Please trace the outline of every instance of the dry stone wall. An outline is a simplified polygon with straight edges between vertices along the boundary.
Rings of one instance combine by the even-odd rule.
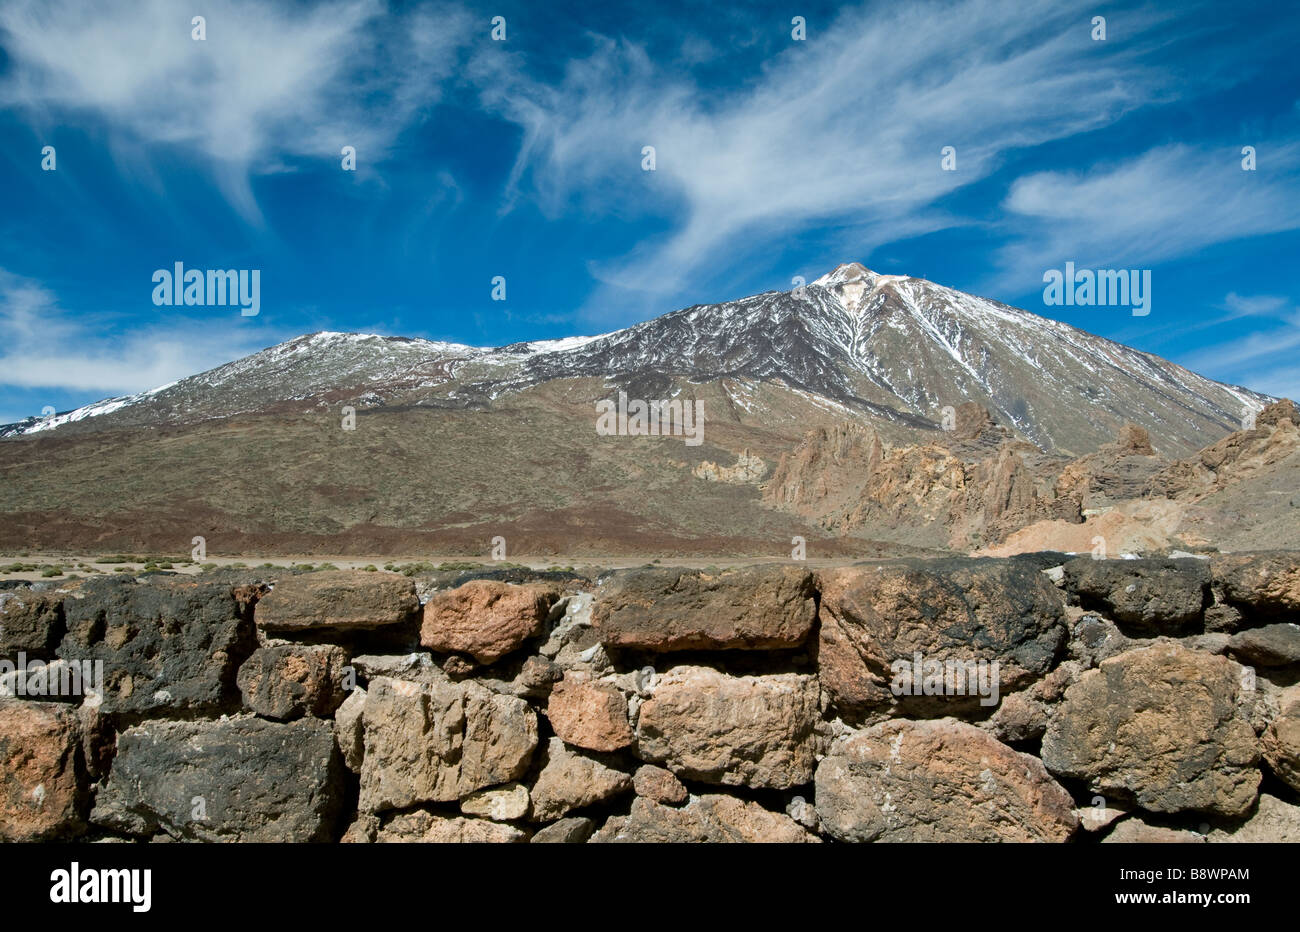
[[[1277,552],[1200,558],[1097,561],[1045,553],[1010,559],[898,560],[815,571],[793,564],[716,572],[648,567],[598,576],[505,572],[417,577],[358,571],[94,579],[0,590],[0,840],[491,842],[1298,841],[1300,830],[1300,553]]]

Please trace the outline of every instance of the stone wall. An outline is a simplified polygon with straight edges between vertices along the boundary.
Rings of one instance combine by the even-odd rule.
[[[1003,560],[898,560],[811,572],[796,563],[707,572],[649,567],[592,577],[511,571],[417,577],[363,571],[105,578],[0,591],[0,690],[0,831],[3,840],[408,841],[1173,841],[1300,840],[1300,554],[1263,553],[1199,559],[1097,561],[1048,553]],[[75,695],[48,695],[60,672],[102,662],[102,682]]]

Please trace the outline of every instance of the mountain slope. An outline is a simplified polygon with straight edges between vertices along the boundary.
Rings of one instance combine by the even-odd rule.
[[[680,391],[679,382],[703,383],[726,378],[772,383],[844,406],[850,413],[902,428],[939,429],[944,408],[974,401],[1046,451],[1078,454],[1099,448],[1126,421],[1146,427],[1158,448],[1171,455],[1186,455],[1238,427],[1242,417],[1272,400],[1264,395],[1208,380],[1165,360],[1018,309],[906,276],[879,275],[851,262],[793,292],[773,292],[716,305],[693,306],[608,335],[486,348],[405,338],[329,333],[311,334],[162,388],[8,428],[9,435],[76,425],[83,429],[184,423],[317,402],[420,405],[461,408],[488,405],[502,394],[561,379],[601,378],[639,398],[659,398]]]
[[[1177,365],[1032,314],[918,279],[880,275],[850,263],[800,289],[686,308],[614,333],[492,348],[363,334],[313,333],[160,388],[0,429],[0,548],[87,546],[187,550],[191,536],[205,535],[213,552],[482,552],[497,533],[535,552],[788,554],[792,535],[836,552],[864,552],[876,529],[870,520],[833,526],[762,490],[779,461],[811,430],[866,427],[896,448],[950,441],[943,410],[987,410],[1011,440],[1056,458],[1101,450],[1127,421],[1145,428],[1159,454],[1176,459],[1215,442],[1236,428],[1243,410],[1261,410],[1268,397],[1201,378]],[[700,401],[706,416],[702,446],[686,446],[680,437],[599,436],[594,404],[621,391],[633,398]],[[355,430],[343,429],[345,408],[355,410]]]

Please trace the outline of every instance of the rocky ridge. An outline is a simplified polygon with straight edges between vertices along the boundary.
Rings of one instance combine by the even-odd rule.
[[[756,388],[763,384],[880,426],[935,430],[946,405],[975,402],[1041,448],[1065,454],[1093,449],[1125,421],[1136,421],[1176,452],[1194,450],[1273,399],[1255,392],[1206,379],[1173,363],[1017,308],[911,276],[881,274],[850,261],[807,284],[714,304],[695,305],[607,334],[488,347],[370,334],[323,332],[308,334],[178,382],[40,419],[0,426],[0,438],[72,428],[72,432],[182,425],[252,413],[301,411],[323,403],[351,403],[360,411],[403,404],[455,410],[489,408],[495,400],[553,381],[597,379],[639,398],[674,397],[699,384],[725,382],[729,405],[747,411],[763,405]]]
[[[1091,551],[1100,537],[1113,556],[1126,551],[1148,552],[1213,545],[1240,546],[1240,538],[1269,534],[1273,545],[1300,546],[1300,521],[1280,515],[1264,529],[1258,514],[1238,515],[1244,494],[1253,502],[1283,495],[1300,475],[1300,410],[1287,399],[1264,408],[1251,427],[1235,431],[1189,457],[1175,460],[1157,453],[1145,428],[1124,424],[1113,441],[1079,458],[1052,456],[996,424],[987,410],[971,402],[957,407],[944,439],[924,444],[891,444],[871,429],[847,423],[810,432],[790,454],[781,457],[764,489],[764,501],[843,534],[867,527],[880,536],[894,533],[909,541],[1002,555],[1039,549]],[[1300,497],[1288,496],[1271,504],[1284,511],[1300,507]]]

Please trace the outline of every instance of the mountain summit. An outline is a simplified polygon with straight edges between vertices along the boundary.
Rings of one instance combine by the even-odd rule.
[[[1178,459],[1220,441],[1269,398],[1205,379],[1173,363],[1015,308],[916,278],[878,273],[848,262],[805,286],[676,311],[612,333],[486,348],[400,337],[324,332],[303,336],[163,387],[6,428],[0,447],[0,547],[153,547],[179,553],[201,535],[212,553],[480,553],[492,537],[505,536],[514,553],[772,554],[800,534],[824,553],[869,554],[872,535],[900,532],[875,517],[881,507],[823,497],[823,476],[834,476],[850,439],[863,431],[898,481],[869,485],[893,506],[890,489],[918,489],[920,515],[956,488],[985,488],[1000,502],[1008,488],[1030,503],[1008,515],[1051,516],[1057,492],[1027,487],[1053,472],[1036,459],[1090,456],[1132,423],[1159,456]],[[699,445],[673,437],[603,435],[597,431],[597,404],[619,397],[681,401],[704,413]],[[898,541],[927,546],[946,539],[931,515],[928,536]],[[979,466],[1004,447],[1023,459]],[[1007,516],[987,526],[1002,534]],[[988,483],[967,471],[991,470]]]
[[[873,272],[858,262],[850,262],[839,266],[830,272],[816,279],[812,284],[826,289],[834,294],[846,311],[855,316],[860,313],[866,303],[877,290],[893,282],[906,281],[910,277],[903,275],[885,275]]]
[[[382,404],[485,408],[509,394],[559,380],[598,379],[643,398],[668,397],[693,385],[723,381],[732,407],[761,418],[747,399],[757,386],[883,425],[886,430],[940,430],[945,409],[973,401],[991,411],[996,420],[1049,452],[1086,453],[1109,441],[1122,423],[1137,423],[1170,455],[1183,455],[1218,439],[1273,399],[1206,379],[1176,364],[1023,310],[913,277],[878,273],[851,261],[790,292],[769,292],[720,304],[692,306],[613,333],[488,348],[378,335],[319,333],[300,337],[227,365],[139,395],[107,400],[55,417],[8,426],[0,434],[188,424],[208,419],[350,400],[361,408]]]

